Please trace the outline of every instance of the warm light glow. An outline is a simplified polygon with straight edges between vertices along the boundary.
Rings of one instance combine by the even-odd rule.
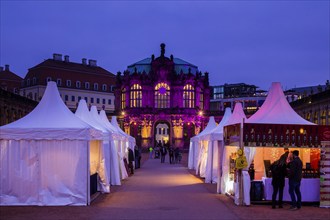
[[[123,110],[121,113],[124,117],[125,113]]]
[[[302,128],[299,130],[300,134],[303,134],[304,133],[304,129]]]
[[[199,111],[199,115],[202,116],[203,115],[203,111]]]
[[[190,122],[188,122],[187,124],[189,127],[190,123]]]
[[[136,121],[135,123],[134,121],[134,125],[137,125]]]

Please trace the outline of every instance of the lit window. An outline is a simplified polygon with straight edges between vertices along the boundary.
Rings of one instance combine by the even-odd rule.
[[[204,109],[204,95],[201,91],[200,96],[200,107],[199,105],[200,109]]]
[[[194,88],[192,85],[188,84],[186,86],[185,84],[183,91],[184,89],[183,94],[183,107],[186,108],[194,108],[195,106],[195,102],[194,104],[195,99],[195,95]]]
[[[142,107],[142,87],[138,84],[134,84],[131,86],[130,97],[130,107]]]
[[[126,89],[124,89],[126,88],[122,89],[121,98],[121,108],[124,109],[126,108]]]
[[[81,88],[81,82],[80,81],[76,81],[76,88]]]
[[[170,106],[170,87],[165,83],[158,83],[155,88],[155,108],[169,108]]]

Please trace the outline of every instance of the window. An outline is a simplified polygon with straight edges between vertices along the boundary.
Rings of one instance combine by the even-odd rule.
[[[37,81],[36,77],[33,77],[32,82],[33,85],[36,85]]]
[[[86,96],[85,99],[86,103],[88,103],[88,98]]]
[[[103,105],[106,104],[106,100],[104,99],[102,99],[102,103]]]
[[[170,106],[170,87],[165,83],[158,83],[155,88],[155,108],[169,108]]]
[[[100,99],[98,97],[96,100],[97,105],[98,104],[100,103]]]
[[[27,86],[30,86],[30,79],[27,79]]]
[[[131,86],[130,97],[130,107],[142,107],[142,87],[138,84],[134,84]]]
[[[96,92],[98,89],[98,83],[94,83],[94,86],[93,87]]]
[[[102,91],[107,91],[107,86],[108,85],[104,84],[102,86]]]
[[[81,96],[78,96],[78,101],[82,100],[81,99]]]
[[[75,96],[72,96],[71,99],[72,102],[76,101],[75,100]]]
[[[194,87],[192,85],[188,84],[186,86],[185,84],[183,91],[184,89],[183,94],[183,107],[186,108],[194,108],[195,106],[194,99],[195,101],[195,96]]]
[[[126,89],[124,89],[126,88],[122,89],[121,98],[121,108],[124,109],[126,108]]]
[[[46,82],[48,82],[52,80],[51,77],[47,77],[46,80]]]
[[[61,79],[58,78],[56,81],[57,82],[57,86],[61,86]]]
[[[85,89],[89,89],[90,87],[90,86],[89,82],[85,82]]]
[[[65,101],[68,101],[68,95],[65,95]]]
[[[76,81],[76,88],[81,88],[81,82],[80,81]]]
[[[111,105],[112,101],[111,99],[108,99],[108,105]]]
[[[71,87],[71,80],[67,80],[66,82],[66,86],[69,87]]]
[[[114,91],[114,86],[112,85],[111,84],[110,89],[111,92]]]
[[[200,105],[199,105],[201,110],[205,109],[204,108],[204,95],[201,91],[200,96]]]
[[[94,98],[90,98],[91,101],[89,102],[94,103]]]

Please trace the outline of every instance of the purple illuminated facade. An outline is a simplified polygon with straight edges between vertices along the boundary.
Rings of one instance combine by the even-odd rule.
[[[160,140],[164,143],[168,143],[174,147],[187,148],[191,137],[199,133],[204,127],[208,120],[210,97],[210,91],[208,73],[202,74],[198,69],[198,67],[178,58],[174,58],[172,54],[169,58],[165,56],[165,44],[161,44],[161,55],[157,58],[153,55],[149,58],[140,61],[129,66],[126,71],[122,74],[118,71],[115,94],[116,98],[116,106],[119,122],[127,133],[136,138],[138,145],[144,147],[155,146],[155,142]]]

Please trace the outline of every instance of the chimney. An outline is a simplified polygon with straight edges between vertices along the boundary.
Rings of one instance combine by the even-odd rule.
[[[96,62],[98,61],[89,59],[89,66],[97,67],[95,66],[97,66]]]
[[[82,63],[83,65],[87,65],[87,59],[86,58],[82,58]]]
[[[69,61],[69,56],[67,55],[64,56],[64,61],[68,63]]]
[[[62,54],[58,54],[54,53],[53,56],[53,60],[60,61],[62,61]]]
[[[7,63],[5,66],[5,71],[9,71],[9,65]]]

